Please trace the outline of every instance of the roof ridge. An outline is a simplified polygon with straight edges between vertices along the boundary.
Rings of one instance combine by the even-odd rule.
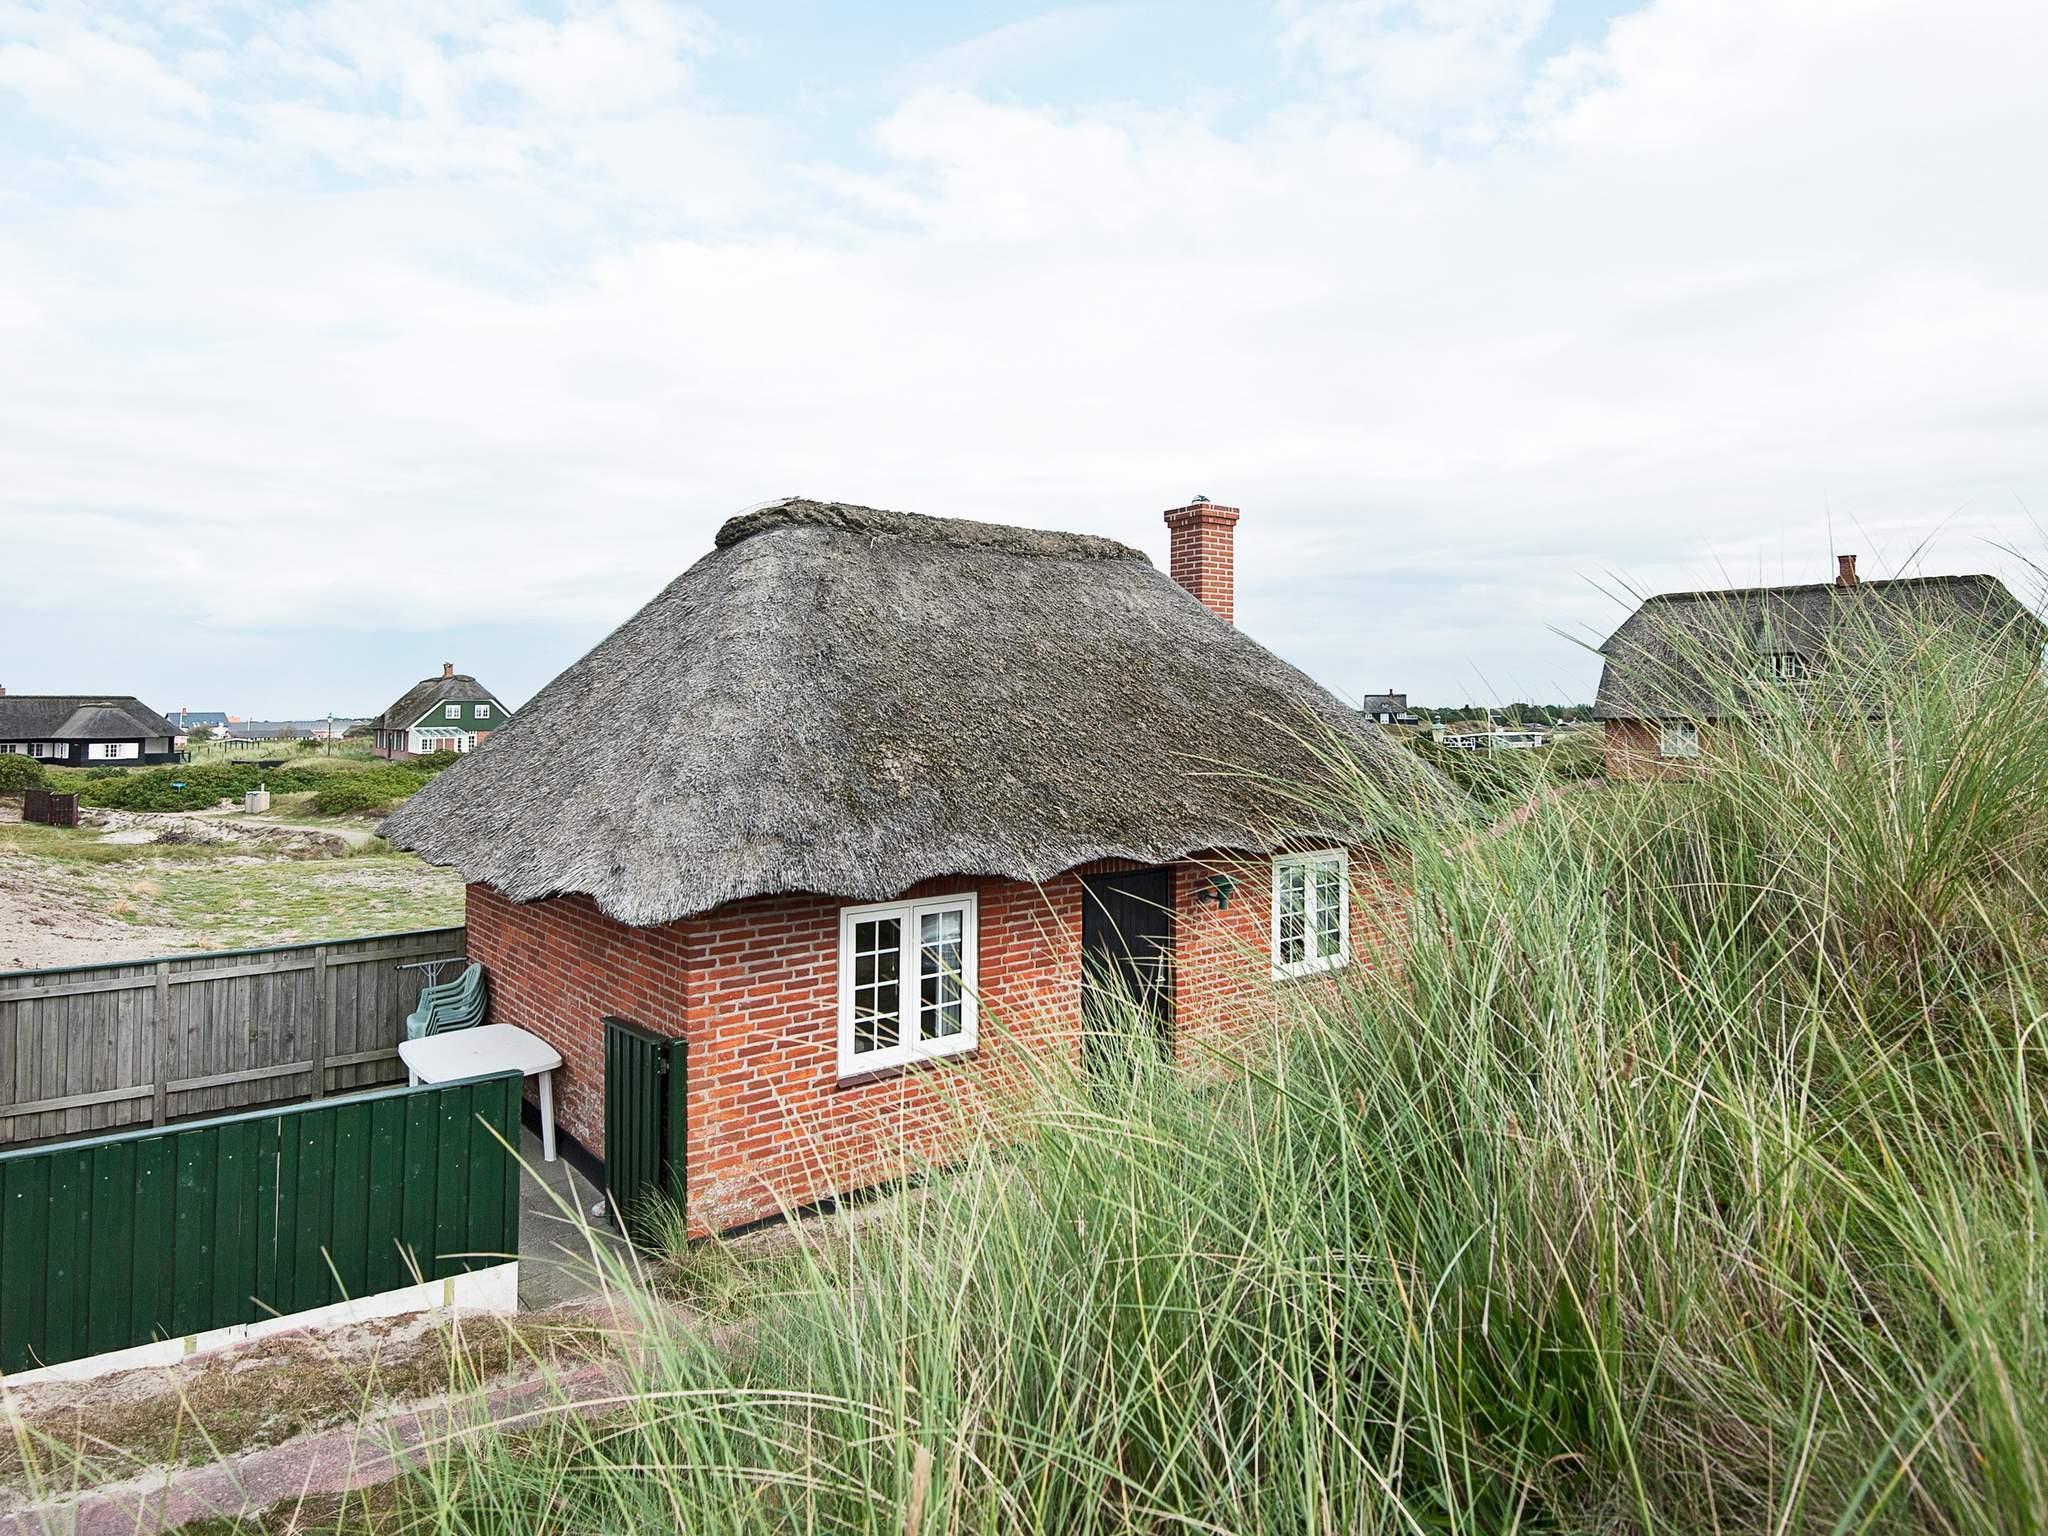
[[[1846,588],[1834,580],[1787,584],[1683,590],[1653,594],[1642,599],[1638,606],[1652,602],[1814,592],[1827,590],[1858,591],[1891,587],[1963,582],[1998,581],[1997,576],[1987,572],[1866,578]]]
[[[1150,561],[1141,550],[1102,536],[1041,529],[794,497],[732,517],[720,527],[714,542],[722,550],[759,535],[794,528],[882,537],[899,537],[998,550],[1004,553],[1045,558]]]

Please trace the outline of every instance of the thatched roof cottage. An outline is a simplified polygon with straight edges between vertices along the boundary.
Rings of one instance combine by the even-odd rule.
[[[1916,638],[1934,631],[1989,654],[2008,655],[2026,665],[2038,664],[2048,630],[1995,576],[1982,574],[1861,580],[1855,555],[1839,555],[1833,582],[1669,593],[1647,598],[1600,648],[1604,659],[1594,715],[1604,726],[1608,776],[1634,778],[1692,772],[1712,753],[1716,728],[1789,701],[1805,715],[1861,707],[1843,691],[1866,685],[1874,667],[1888,664],[1894,649],[1904,663]]]
[[[1170,1050],[1269,1010],[1272,983],[1368,955],[1382,888],[1370,796],[1428,793],[1411,757],[1231,623],[1235,509],[1200,501],[1172,510],[1172,579],[1135,549],[1101,538],[795,499],[728,521],[711,552],[544,690],[479,753],[446,772],[385,823],[386,836],[467,879],[469,950],[489,971],[494,1016],[544,1035],[563,1055],[557,1113],[571,1138],[616,1160],[635,1154],[607,1124],[607,1016],[687,1045],[686,1127],[671,1127],[694,1230],[718,1229],[893,1176],[910,1156],[946,1154],[953,1112],[1050,1058],[1082,1062],[1109,1015],[1112,985],[1132,993]]]
[[[511,719],[511,712],[500,699],[472,675],[459,673],[452,662],[444,662],[440,675],[426,678],[414,684],[372,722],[374,749],[388,760],[403,760],[445,751],[468,754]]]

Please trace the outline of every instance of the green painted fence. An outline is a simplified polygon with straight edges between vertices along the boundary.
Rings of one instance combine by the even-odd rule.
[[[202,1122],[0,1154],[0,1371],[11,1372],[323,1306],[503,1262],[518,1250],[519,1166],[505,1146],[518,1147],[522,1078],[508,1073],[443,1085],[397,1089]]]

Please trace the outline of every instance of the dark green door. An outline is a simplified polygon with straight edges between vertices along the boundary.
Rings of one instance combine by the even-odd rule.
[[[638,1246],[649,1246],[660,1236],[669,1212],[679,1217],[685,1206],[686,1080],[685,1041],[661,1036],[633,1022],[608,1017],[603,1021],[605,1049],[605,1167],[608,1208],[614,1220]]]

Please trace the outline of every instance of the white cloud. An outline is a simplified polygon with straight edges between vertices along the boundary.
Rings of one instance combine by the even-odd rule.
[[[1829,540],[1901,557],[1931,527],[1941,569],[2000,564],[1985,540],[2034,538],[2027,515],[2048,493],[2048,238],[2030,189],[2048,110],[2035,85],[2047,57],[2027,6],[1662,0],[1561,60],[1526,57],[1542,7],[1355,6],[1283,17],[1275,47],[1316,61],[1321,84],[1260,114],[1001,104],[941,78],[846,126],[843,153],[797,155],[773,116],[717,110],[718,31],[689,12],[590,4],[543,23],[490,0],[431,9],[327,4],[240,36],[210,22],[80,42],[92,18],[0,23],[0,92],[52,135],[0,176],[0,511],[8,542],[0,602],[50,604],[36,549],[91,562],[110,613],[137,594],[207,623],[409,625],[507,618],[613,620],[706,548],[718,517],[792,490],[1116,534],[1160,548],[1157,509],[1196,490],[1239,501],[1244,620],[1338,687],[1585,693],[1592,668],[1545,631],[1614,617],[1585,579],[1618,570],[1650,586],[1825,574]],[[143,48],[169,86],[139,87],[98,131],[71,104],[118,88],[86,65],[103,46]],[[1444,128],[1485,119],[1493,137],[1445,148]],[[46,195],[56,173],[96,188],[85,202]],[[166,570],[208,573],[165,596]]]

